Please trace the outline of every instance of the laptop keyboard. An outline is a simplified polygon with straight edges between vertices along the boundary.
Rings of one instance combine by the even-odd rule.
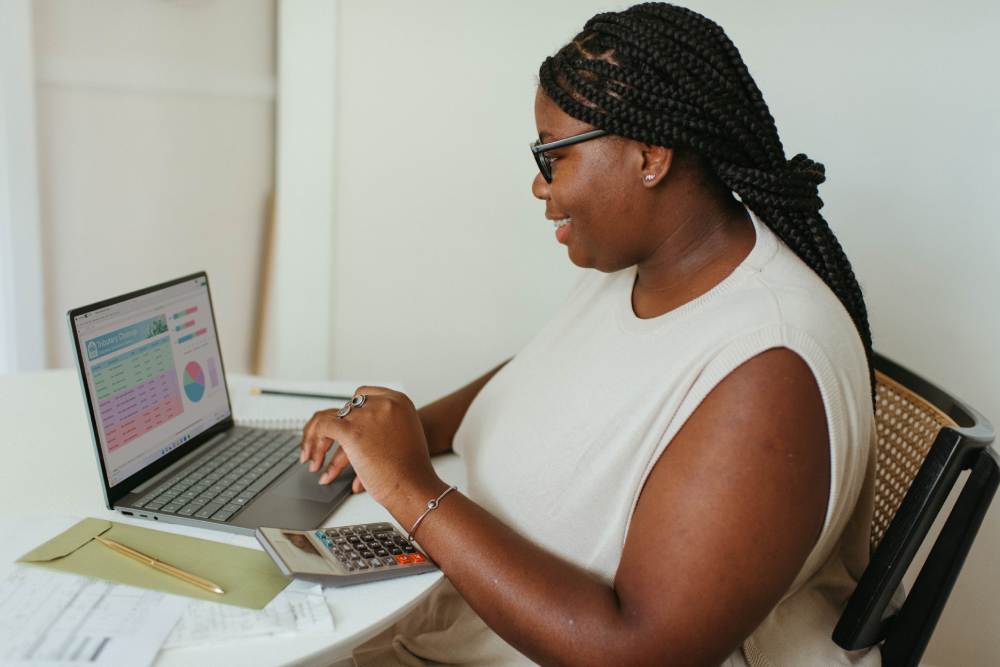
[[[236,436],[224,447],[194,469],[176,474],[161,483],[132,505],[137,508],[195,518],[227,521],[299,459],[300,432],[264,430],[238,430]]]

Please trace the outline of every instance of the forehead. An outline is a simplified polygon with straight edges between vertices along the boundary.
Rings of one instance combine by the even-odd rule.
[[[536,91],[535,104],[535,119],[540,138],[546,140],[550,138],[560,138],[587,131],[594,127],[565,113],[556,104],[539,85]]]

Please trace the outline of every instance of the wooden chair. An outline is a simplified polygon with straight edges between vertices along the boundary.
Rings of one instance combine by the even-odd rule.
[[[833,633],[833,640],[844,649],[855,650],[879,644],[885,667],[918,665],[1000,481],[1000,465],[990,445],[995,437],[992,425],[979,412],[887,358],[875,354],[877,392],[876,405],[877,454],[874,513],[871,532],[871,558]],[[963,470],[972,470],[900,609],[886,617],[887,606],[960,474]]]

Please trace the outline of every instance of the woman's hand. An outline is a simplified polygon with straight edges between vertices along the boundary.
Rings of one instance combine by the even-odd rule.
[[[338,416],[339,408],[317,412],[306,425],[303,434],[300,462],[309,462],[310,470],[318,472],[328,450],[336,440],[341,448],[331,459],[318,482],[328,485],[350,462],[358,476],[353,486],[356,492],[365,487],[381,505],[403,488],[429,488],[439,483],[431,463],[424,430],[414,405],[406,395],[383,387],[363,386],[356,389],[355,396],[366,396],[364,405],[353,408],[343,419]]]

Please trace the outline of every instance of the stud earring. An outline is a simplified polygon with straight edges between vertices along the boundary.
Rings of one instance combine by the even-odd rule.
[[[643,181],[649,183],[647,182],[651,182],[654,180],[655,176],[654,174],[647,174],[643,176]]]

